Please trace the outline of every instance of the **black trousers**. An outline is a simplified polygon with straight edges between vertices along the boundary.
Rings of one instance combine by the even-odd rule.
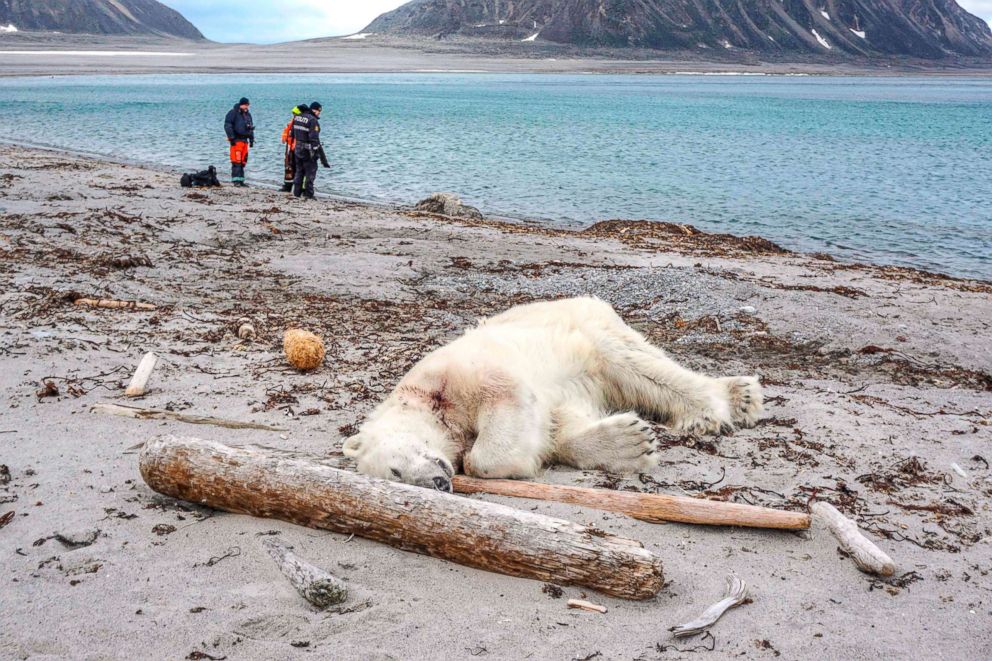
[[[297,157],[296,162],[296,169],[293,188],[293,195],[296,197],[304,196],[310,198],[314,197],[314,184],[318,168],[318,164],[317,160]]]

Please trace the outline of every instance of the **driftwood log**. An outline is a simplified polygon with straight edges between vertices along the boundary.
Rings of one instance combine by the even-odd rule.
[[[676,638],[692,636],[703,632],[717,622],[727,610],[734,608],[746,602],[748,598],[747,585],[739,578],[732,574],[727,577],[724,597],[718,602],[709,607],[697,618],[687,623],[670,628]]]
[[[107,299],[78,298],[73,302],[77,306],[84,306],[109,309],[116,309],[140,311],[157,311],[157,306],[150,304],[132,301],[123,301]]]
[[[147,442],[140,456],[140,471],[147,484],[158,493],[231,512],[279,519],[305,526],[364,537],[408,551],[424,554],[480,569],[564,585],[582,586],[624,599],[648,599],[658,594],[663,584],[662,561],[637,542],[577,524],[500,505],[373,478],[302,459],[290,459],[257,447],[238,448],[192,438],[168,436]]]
[[[457,475],[452,481],[455,492],[468,494],[481,493],[562,502],[625,514],[639,520],[655,523],[666,522],[753,527],[794,530],[810,528],[810,518],[807,514],[739,504],[695,498],[655,494],[636,493],[508,480],[486,480]]]
[[[817,518],[827,525],[840,544],[842,548],[852,559],[861,571],[885,576],[892,576],[896,570],[892,559],[861,533],[856,523],[843,515],[830,503],[822,501],[814,503],[811,510]]]
[[[573,609],[577,609],[604,614],[608,612],[608,609],[604,606],[593,603],[585,600],[575,599],[570,599],[567,603],[568,608]]]
[[[327,572],[301,559],[285,544],[275,539],[266,539],[262,543],[283,574],[303,598],[317,608],[322,609],[345,602],[348,598],[348,587],[339,579]]]
[[[146,393],[147,387],[158,360],[158,357],[152,352],[148,352],[141,360],[125,392],[125,397],[141,397]]]

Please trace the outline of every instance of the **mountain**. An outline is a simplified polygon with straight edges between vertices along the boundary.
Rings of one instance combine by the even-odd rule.
[[[987,23],[963,10],[955,0],[415,0],[378,18],[362,32],[441,37],[457,36],[524,41],[538,40],[587,47],[631,47],[668,50],[741,49],[769,53],[800,54],[845,54],[867,56],[908,56],[931,59],[959,56],[992,57],[992,31]]]
[[[57,31],[67,33],[81,33],[115,35],[130,35],[149,34],[199,40],[204,38],[200,31],[176,11],[154,0],[0,0],[0,25],[12,25],[21,31]]]

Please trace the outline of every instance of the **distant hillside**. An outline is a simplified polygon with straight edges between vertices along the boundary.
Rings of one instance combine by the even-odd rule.
[[[58,31],[68,33],[81,33],[115,35],[153,34],[199,40],[204,38],[200,31],[176,11],[154,0],[0,0],[0,25],[12,25],[21,31]]]
[[[632,47],[671,50],[734,49],[790,54],[843,54],[867,56],[906,56],[931,59],[959,56],[992,57],[992,31],[984,21],[968,13],[953,0],[675,0],[415,0],[374,20],[363,32],[441,37],[456,36],[525,41],[539,40],[579,46],[604,47]]]

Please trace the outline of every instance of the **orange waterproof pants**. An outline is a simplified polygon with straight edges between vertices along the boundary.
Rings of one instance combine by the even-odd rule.
[[[249,151],[249,146],[247,142],[236,141],[230,148],[230,159],[232,164],[243,166],[247,164]]]

